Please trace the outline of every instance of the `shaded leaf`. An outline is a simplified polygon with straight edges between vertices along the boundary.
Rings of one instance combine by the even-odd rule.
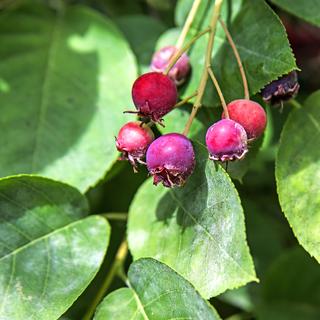
[[[122,288],[115,291],[107,296],[98,308],[94,320],[101,320],[107,319],[114,320],[126,320],[130,319],[135,320],[183,319],[216,320],[221,319],[214,309],[204,300],[200,296],[188,281],[179,275],[166,265],[153,259],[148,258],[138,260],[131,265],[128,274],[128,280],[131,288]]]
[[[0,294],[2,298],[0,302],[0,319],[37,319],[41,320],[56,319],[67,310],[93,279],[103,260],[109,240],[109,226],[105,219],[97,216],[84,217],[87,213],[87,203],[85,199],[77,190],[58,182],[35,176],[18,176],[0,180]]]
[[[118,153],[114,146],[114,137],[125,118],[122,113],[130,104],[130,87],[136,75],[135,63],[129,47],[122,35],[109,20],[103,18],[95,12],[80,6],[68,8],[64,14],[60,14],[34,3],[30,5],[25,4],[19,10],[0,13],[0,74],[1,82],[6,84],[6,91],[0,90],[0,102],[3,115],[0,120],[2,130],[0,158],[0,177],[20,173],[36,173],[64,181],[76,186],[83,191],[101,179],[116,159]]]
[[[320,91],[317,91],[307,99],[303,108],[293,111],[288,118],[282,133],[276,163],[276,170],[277,186],[281,207],[292,228],[295,235],[302,246],[313,256],[320,262],[320,165],[320,150],[318,146],[320,145]]]
[[[273,263],[261,284],[262,288],[263,303],[258,309],[258,313],[259,319],[264,320],[274,319],[275,320],[315,320],[319,319],[320,311],[320,272],[319,265],[299,247],[298,247],[286,253]]]
[[[122,16],[115,20],[120,28],[127,38],[137,58],[140,71],[141,74],[149,71],[149,68],[151,61],[152,56],[155,50],[156,43],[161,33],[165,32],[165,27],[160,21],[148,16],[142,15],[130,15],[126,16]],[[141,34],[143,29],[143,35]]]
[[[296,68],[295,60],[291,51],[285,30],[279,19],[265,2],[261,0],[252,1],[244,0],[240,1],[224,1],[221,14],[222,19],[226,22],[241,56],[248,80],[251,94],[255,94],[268,83]],[[218,24],[212,61],[213,68],[227,102],[243,96],[243,88],[238,66],[231,49],[225,38],[222,28]],[[203,68],[206,47],[208,36],[202,36],[190,51],[190,55],[192,66],[192,75],[182,95],[184,97],[188,96],[197,90]],[[200,30],[204,29],[208,26],[213,4],[209,1],[203,1],[189,34],[189,38]],[[218,105],[219,101],[212,83],[208,82],[203,103],[208,106]],[[180,24],[183,18],[190,8],[190,0],[182,0],[177,7],[176,17]]]
[[[272,3],[278,6],[282,9],[308,22],[320,27],[320,14],[319,16],[320,8],[320,1],[318,0],[310,0],[307,2],[300,1],[282,0],[271,0]]]
[[[136,260],[141,257],[153,257],[167,264],[191,282],[204,297],[210,297],[216,295],[230,288],[238,287],[256,279],[252,261],[246,241],[243,211],[236,191],[231,181],[220,166],[208,160],[206,148],[197,142],[196,147],[197,162],[195,171],[184,187],[170,190],[166,189],[161,186],[154,187],[149,179],[139,190],[130,208],[128,226],[128,238],[130,250]]]

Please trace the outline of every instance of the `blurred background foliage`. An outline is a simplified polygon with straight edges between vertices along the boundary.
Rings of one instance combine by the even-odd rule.
[[[239,181],[234,181],[239,192],[245,214],[248,241],[256,268],[260,283],[251,283],[239,289],[230,291],[210,300],[223,319],[233,320],[258,319],[287,320],[299,320],[320,319],[320,269],[306,251],[298,248],[298,243],[281,211],[276,190],[274,171],[274,163],[281,131],[288,114],[293,107],[289,102],[284,104],[283,109],[268,107],[269,125],[261,150],[253,161],[246,175]],[[45,0],[47,6],[59,10],[67,5],[81,4],[89,7],[112,19],[127,39],[136,57],[140,74],[145,72],[160,35],[168,29],[175,27],[174,16],[176,0]],[[288,33],[288,37],[300,68],[299,79],[301,87],[297,100],[301,103],[311,93],[320,87],[320,77],[316,76],[320,68],[320,28],[307,23],[270,4],[280,17]],[[147,177],[147,172],[143,168],[138,174],[133,174],[129,163],[117,162],[102,181],[88,190],[86,194],[89,200],[92,214],[111,213],[126,214],[137,190]],[[105,261],[95,280],[61,319],[80,319],[98,289],[102,279],[110,266],[119,245],[126,233],[126,221],[118,220],[110,220],[112,231],[111,240]],[[0,11],[12,10],[21,4],[24,0],[0,0]],[[123,286],[122,281],[116,277],[108,292]],[[197,118],[201,120],[201,114],[209,111],[204,109]],[[130,256],[126,264],[130,264]],[[263,35],[263,31],[257,37]]]

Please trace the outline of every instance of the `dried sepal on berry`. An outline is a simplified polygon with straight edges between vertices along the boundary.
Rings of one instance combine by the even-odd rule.
[[[195,165],[195,153],[191,141],[182,134],[175,133],[171,133],[162,136],[155,140],[148,148],[146,157],[147,167],[149,172],[153,177],[153,181],[155,185],[161,183],[166,187],[172,188],[173,187],[179,187],[184,185],[186,180],[193,172]]]

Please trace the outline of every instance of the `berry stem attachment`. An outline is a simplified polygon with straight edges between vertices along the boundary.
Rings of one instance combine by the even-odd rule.
[[[171,69],[179,59],[183,53],[184,53],[201,37],[205,34],[209,32],[210,32],[210,28],[208,27],[194,36],[189,42],[187,42],[185,46],[181,48],[172,56],[166,69],[164,72],[165,75],[167,75]]]
[[[97,306],[100,302],[109,288],[115,276],[119,276],[122,279],[126,281],[126,279],[123,279],[123,265],[126,259],[128,251],[128,245],[126,240],[125,238],[120,245],[116,254],[115,259],[112,265],[108,274],[107,275],[93,300],[93,301],[88,310],[82,319],[83,320],[88,320],[92,319],[92,316],[95,311]]]
[[[196,96],[197,96],[198,92],[196,90],[196,92],[182,100],[177,103],[173,108],[177,108],[183,105],[189,101],[191,99]]]
[[[189,131],[193,121],[198,111],[202,104],[202,100],[208,78],[208,70],[211,66],[211,59],[214,40],[215,33],[216,29],[216,25],[219,17],[223,0],[216,0],[213,9],[212,16],[210,22],[210,31],[209,38],[206,51],[205,59],[205,63],[200,81],[197,92],[198,92],[192,111],[184,129],[183,134],[187,135]]]
[[[222,106],[225,114],[225,118],[229,119],[229,115],[226,103],[220,87],[216,78],[211,68],[208,68],[208,72],[215,87],[219,96],[221,103]]]
[[[190,11],[184,25],[176,44],[176,46],[179,50],[182,47],[189,30],[191,26],[197,11],[201,2],[201,0],[194,0]]]
[[[219,19],[219,21],[225,33],[229,43],[232,49],[238,64],[240,73],[242,78],[244,90],[244,98],[248,100],[250,99],[249,91],[248,88],[248,84],[247,80],[243,66],[239,53],[233,40],[231,35],[222,19]]]

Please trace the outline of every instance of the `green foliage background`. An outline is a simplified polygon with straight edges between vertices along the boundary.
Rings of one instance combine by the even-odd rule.
[[[184,188],[171,190],[153,186],[144,167],[135,175],[127,163],[119,162],[114,140],[120,127],[134,117],[122,112],[134,109],[130,93],[132,84],[137,76],[148,71],[153,52],[162,46],[176,43],[193,1],[127,0],[1,0],[0,5],[0,272],[0,320],[23,320],[86,319],[95,313],[94,319],[145,319],[315,320],[320,318],[320,162],[320,90],[311,93],[309,83],[320,88],[313,74],[304,75],[297,101],[285,103],[282,110],[264,105],[258,92],[265,86],[292,70],[305,70],[304,60],[297,62],[286,31],[301,18],[311,31],[304,38],[307,53],[319,52],[319,44],[310,36],[311,32],[320,34],[320,1],[250,0],[224,1],[221,17],[227,24],[241,56],[248,79],[251,98],[261,103],[268,112],[268,125],[263,137],[254,143],[246,160],[229,165],[228,172],[220,165],[209,161],[204,143],[206,128],[220,117],[221,109],[213,86],[208,81],[203,106],[193,124],[190,135],[197,153],[197,168]],[[211,63],[227,101],[244,96],[238,67],[221,27],[218,25]],[[207,36],[203,36],[189,51],[193,71],[186,84],[178,90],[182,100],[196,90],[202,73]],[[165,128],[158,127],[155,133],[182,132],[192,105],[187,104],[165,116]],[[214,1],[202,0],[186,39],[207,27]],[[130,253],[119,269],[119,245],[127,236]],[[308,57],[312,70],[320,64]]]

